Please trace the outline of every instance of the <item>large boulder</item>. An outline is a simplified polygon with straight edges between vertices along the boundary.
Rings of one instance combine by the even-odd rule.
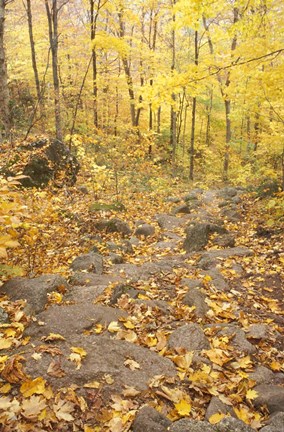
[[[101,220],[95,223],[95,226],[97,230],[101,231],[105,231],[108,233],[113,233],[117,232],[123,235],[129,235],[131,234],[131,230],[128,224],[125,222],[117,218],[112,218],[114,219],[105,220]]]
[[[70,266],[73,271],[83,271],[92,272],[98,274],[102,274],[103,270],[103,260],[102,256],[96,253],[90,252],[91,253],[81,255],[74,259]]]
[[[184,348],[189,351],[196,351],[194,350],[200,351],[204,349],[209,349],[210,345],[202,329],[199,325],[194,323],[189,323],[191,324],[186,324],[180,327],[172,333],[169,339],[168,344],[170,348]]]
[[[224,227],[211,223],[196,223],[189,225],[186,229],[186,238],[184,242],[183,246],[186,251],[190,253],[199,251],[203,249],[208,244],[210,234],[215,233],[225,234],[228,231]]]
[[[157,411],[153,408],[149,406],[145,406],[141,409],[140,409],[132,425],[132,432],[166,432],[171,424],[171,421],[166,417]]]
[[[256,408],[260,408],[262,406],[266,406],[269,412],[272,413],[279,412],[283,411],[284,403],[284,388],[280,386],[268,384],[260,384],[253,389],[259,394],[257,398],[253,400],[253,403]]]
[[[5,283],[0,290],[5,294],[9,296],[11,300],[15,301],[21,299],[27,300],[26,312],[30,313],[38,313],[44,310],[48,300],[47,295],[52,292],[65,290],[68,285],[67,281],[59,275],[48,274],[31,279],[29,278],[14,278]]]

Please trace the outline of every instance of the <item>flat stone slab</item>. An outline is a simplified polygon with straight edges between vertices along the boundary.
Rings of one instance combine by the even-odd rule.
[[[210,345],[202,329],[199,325],[194,323],[189,323],[191,324],[186,324],[180,327],[172,333],[169,339],[168,344],[170,348],[178,348],[182,347],[189,351],[196,351],[194,350],[200,351],[204,349],[209,349]]]
[[[162,375],[171,377],[176,375],[176,369],[173,363],[168,359],[143,347],[121,340],[113,340],[109,336],[99,335],[82,336],[76,335],[73,339],[72,346],[83,348],[87,352],[86,356],[82,361],[82,365],[80,369],[76,369],[76,364],[68,359],[71,353],[71,345],[63,341],[58,341],[48,345],[51,348],[55,346],[61,351],[61,355],[52,356],[47,352],[43,352],[40,360],[36,361],[31,357],[35,351],[39,351],[44,342],[36,345],[34,349],[28,347],[24,355],[26,359],[25,365],[25,372],[29,374],[33,378],[41,376],[49,382],[56,388],[67,386],[69,387],[72,383],[82,387],[86,384],[96,380],[104,383],[104,377],[109,376],[114,381],[109,386],[112,394],[123,391],[125,385],[134,387],[138,390],[147,390],[149,381],[155,376]],[[52,361],[59,365],[65,376],[55,377],[48,370]],[[135,361],[133,370],[127,365],[126,361]],[[103,387],[108,387],[106,382]]]

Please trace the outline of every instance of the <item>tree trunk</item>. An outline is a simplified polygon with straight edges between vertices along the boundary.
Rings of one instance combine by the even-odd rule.
[[[11,121],[9,105],[9,99],[10,101],[9,93],[7,73],[6,58],[5,54],[4,41],[4,32],[5,14],[6,0],[0,0],[0,116],[1,126],[3,127],[5,136],[9,138],[11,127]]]
[[[93,116],[94,126],[98,129],[98,100],[97,71],[97,55],[95,47],[93,47],[92,56],[92,63],[93,85]],[[96,35],[97,23],[100,7],[101,9],[101,0],[98,0],[97,8],[95,13],[95,0],[90,0],[90,10],[91,36],[91,40],[94,40]]]
[[[171,113],[170,120],[171,118],[170,127],[170,143],[172,151],[172,160],[173,168],[175,168],[176,159],[177,141],[177,116],[175,104],[176,100],[176,96],[175,93],[172,93],[172,100],[173,102],[171,108]],[[175,70],[176,66],[176,38],[175,25],[176,17],[174,12],[173,11],[172,20],[173,27],[172,32],[172,61],[171,70],[172,74]],[[172,6],[176,5],[176,0],[172,0]]]
[[[208,147],[210,146],[211,138],[211,115],[213,103],[213,88],[211,88],[210,91],[210,99],[209,104],[207,108],[207,114],[206,131],[206,135],[205,142]]]
[[[197,98],[193,96],[192,113],[191,136],[190,147],[190,167],[189,176],[190,180],[194,180],[194,162],[195,142],[195,132],[196,114],[196,110]],[[195,65],[198,66],[198,59],[199,55],[198,46],[198,31],[195,31],[194,39],[195,53]]]
[[[49,39],[52,57],[52,68],[53,78],[54,96],[55,118],[56,139],[61,142],[63,141],[62,122],[61,116],[60,95],[60,88],[58,70],[58,11],[57,0],[52,0],[52,7],[49,6],[48,0],[45,0],[45,4],[47,15],[48,21],[49,35]]]
[[[40,85],[40,83],[38,71],[36,58],[35,45],[33,33],[32,11],[31,6],[31,0],[26,0],[27,2],[26,9],[28,21],[29,37],[31,50],[32,64],[34,75],[36,89],[38,105],[40,110],[40,117],[44,116],[43,115],[43,103]]]

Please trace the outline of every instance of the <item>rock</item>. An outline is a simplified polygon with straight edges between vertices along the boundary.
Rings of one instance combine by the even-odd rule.
[[[231,248],[235,246],[235,238],[233,234],[222,234],[213,239],[212,242],[215,245],[217,245],[221,247],[228,248],[228,247]]]
[[[238,257],[251,256],[253,253],[253,251],[246,247],[233,247],[235,248],[230,248],[219,250],[211,250],[203,253],[198,263],[199,267],[205,270],[211,267],[215,267],[217,264],[219,259],[225,259],[233,257]]]
[[[25,278],[14,278],[3,284],[0,291],[9,296],[11,300],[15,301],[21,299],[25,299],[27,302],[27,312],[32,314],[41,312],[45,307],[48,300],[47,295],[48,294],[54,291],[65,289],[68,285],[67,281],[59,275],[48,274],[33,279]]]
[[[177,348],[182,347],[189,351],[201,350],[210,348],[210,345],[201,328],[198,324],[190,323],[191,324],[186,324],[178,328],[177,330],[173,331],[169,339],[168,344],[170,348]]]
[[[94,286],[98,285],[99,286],[103,286],[107,287],[109,284],[117,281],[117,278],[109,274],[103,275],[99,275],[94,273],[76,272],[70,277],[69,282],[69,284],[73,286]]]
[[[4,324],[9,323],[9,316],[6,312],[1,306],[0,309],[0,324]]]
[[[186,222],[183,218],[178,218],[178,217],[165,214],[159,214],[161,215],[157,215],[156,218],[158,225],[163,229],[169,230],[174,229],[182,225]]]
[[[131,230],[128,224],[125,222],[117,218],[112,218],[114,219],[106,220],[101,220],[95,223],[95,227],[100,231],[105,231],[108,233],[112,233],[117,232],[123,235],[127,235],[131,234]]]
[[[65,300],[77,303],[79,299],[80,304],[82,304],[82,298],[84,303],[87,302],[93,303],[104,291],[107,287],[104,285],[91,285],[87,286],[73,286],[71,290],[65,295]]]
[[[119,244],[118,244],[111,241],[106,242],[106,245],[109,251],[112,252],[122,252],[130,254],[133,253],[133,247],[130,241],[128,240],[126,240]]]
[[[220,413],[228,415],[226,414],[228,414],[232,416],[234,415],[234,413],[233,409],[229,406],[223,403],[218,397],[214,396],[213,396],[207,408],[205,416],[205,419],[209,421],[210,417],[215,414]]]
[[[253,389],[258,393],[258,397],[252,401],[256,408],[260,408],[262,406],[266,406],[269,412],[272,413],[279,412],[283,411],[284,403],[284,388],[276,385],[266,384],[260,384]]]
[[[230,287],[228,283],[220,271],[216,268],[215,268],[207,271],[206,270],[206,275],[211,277],[212,281],[212,283],[218,291],[229,291],[230,289]]]
[[[183,214],[190,214],[191,210],[195,207],[191,204],[189,205],[185,204],[184,204],[177,206],[172,209],[172,213],[175,215],[176,214],[182,213]]]
[[[148,308],[153,309],[159,309],[162,313],[166,315],[169,314],[171,309],[169,305],[166,301],[160,300],[151,300],[135,298],[135,303],[144,305]]]
[[[246,334],[247,334],[247,338],[252,339],[264,339],[266,340],[269,336],[269,328],[267,325],[263,324],[254,324],[250,325]]]
[[[203,284],[202,280],[197,279],[193,279],[183,278],[181,281],[182,285],[184,285],[191,289],[194,288],[202,287],[203,285]]]
[[[206,297],[205,293],[196,288],[190,288],[186,294],[182,301],[184,305],[185,304],[189,306],[194,306],[195,308],[194,313],[195,311],[196,316],[200,317],[204,317],[209,309],[208,305],[205,301]]]
[[[85,271],[92,272],[98,274],[102,274],[103,272],[103,260],[102,256],[96,253],[89,252],[91,253],[81,255],[74,259],[70,266],[70,268],[74,271]]]
[[[144,224],[139,225],[135,231],[134,234],[135,235],[138,237],[145,236],[143,237],[148,237],[154,235],[155,231],[155,229],[152,225],[144,223]]]
[[[103,390],[105,393],[109,389],[109,395],[120,394],[126,386],[133,387],[139,391],[143,391],[148,390],[148,384],[155,376],[160,375],[171,377],[176,377],[176,369],[174,365],[170,360],[159,355],[146,348],[141,347],[132,343],[121,340],[116,340],[104,335],[96,335],[92,334],[87,336],[80,334],[72,334],[71,329],[65,341],[52,342],[52,346],[60,349],[62,355],[52,357],[47,353],[42,353],[42,358],[35,362],[32,356],[39,346],[45,342],[39,340],[34,347],[27,347],[25,353],[26,363],[25,371],[33,378],[40,376],[45,379],[55,388],[69,387],[71,383],[81,387],[81,391],[84,391],[83,385],[95,381],[102,381],[106,375],[112,377],[113,383],[108,385],[104,381],[104,386]],[[77,369],[75,363],[69,360],[70,352],[70,346],[80,347],[86,351],[87,355],[83,360],[81,369]],[[65,373],[63,377],[52,376],[47,373],[51,361],[58,363]],[[124,363],[129,359],[133,360],[139,364],[140,368],[132,370]]]
[[[284,412],[279,412],[271,416],[268,422],[269,424],[261,429],[260,430],[259,432],[284,432]]]
[[[125,294],[132,298],[137,298],[139,294],[142,292],[129,285],[119,285],[115,287],[110,298],[110,303],[111,305],[115,305],[120,297]]]
[[[113,264],[118,265],[123,263],[124,261],[123,257],[121,255],[114,253],[110,253],[109,256],[109,258],[112,263]]]
[[[86,186],[82,185],[80,186],[79,187],[78,185],[77,190],[83,194],[84,195],[85,195],[89,194],[89,190]]]
[[[170,241],[160,241],[155,244],[155,248],[163,250],[172,250],[176,248],[178,243],[177,241],[172,240]]]
[[[108,203],[94,202],[96,203],[92,203],[89,207],[89,211],[91,212],[106,211],[124,211],[126,210],[125,206],[122,203],[118,202],[112,203]]]
[[[174,203],[178,203],[182,200],[178,197],[168,197],[164,200],[167,202]]]
[[[132,432],[166,432],[168,427],[172,422],[164,416],[153,408],[149,406],[145,406],[141,409],[140,409],[132,425]]]
[[[184,242],[183,247],[188,253],[195,252],[202,250],[207,244],[209,239],[209,235],[215,232],[221,233],[227,233],[226,229],[216,224],[206,223],[194,223],[196,224],[189,225],[186,229],[186,238]]]
[[[231,342],[231,343],[236,349],[240,351],[248,354],[252,354],[256,352],[256,349],[254,345],[253,345],[248,341],[247,340],[245,336],[245,332],[234,324],[230,324],[228,325],[223,325],[220,329],[217,334],[219,335],[232,337]]]
[[[197,201],[198,199],[198,195],[203,192],[202,191],[203,190],[201,190],[195,191],[194,190],[189,193],[183,196],[183,200],[186,202],[191,201]],[[201,191],[200,193],[199,191],[200,191]]]
[[[238,193],[238,190],[234,187],[226,187],[222,189],[217,193],[217,196],[226,199],[235,197]]]
[[[241,213],[240,212],[237,207],[233,206],[229,206],[231,207],[226,207],[221,210],[221,216],[230,222],[239,222],[242,217]]]
[[[240,420],[232,417],[227,417],[223,419],[215,426],[215,428],[216,432],[255,432],[255,430],[250,427]]]
[[[74,335],[82,335],[85,330],[89,330],[97,324],[101,324],[107,326],[113,321],[118,321],[118,319],[127,317],[127,313],[125,311],[107,306],[97,305],[83,299],[82,302],[70,305],[52,305],[46,310],[37,315],[37,321],[45,324],[40,326],[36,323],[32,323],[27,329],[25,334],[37,337],[47,336],[51,333],[58,333],[72,341]]]
[[[269,369],[261,365],[256,367],[255,371],[249,374],[249,378],[255,381],[257,385],[258,384],[264,384],[273,382],[274,376],[274,372]]]
[[[212,432],[214,431],[214,427],[209,424],[210,423],[199,421],[195,421],[187,419],[180,419],[182,420],[175,421],[168,429],[168,431],[173,432]]]
[[[220,422],[214,426],[205,421],[197,421],[186,419],[179,420],[173,423],[168,429],[169,432],[254,432],[254,430],[250,427],[241,421],[231,417],[226,417]]]

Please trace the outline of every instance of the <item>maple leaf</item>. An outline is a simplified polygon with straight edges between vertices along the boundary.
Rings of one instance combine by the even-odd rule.
[[[39,377],[32,380],[28,380],[23,383],[20,388],[20,392],[24,395],[23,396],[27,398],[35,394],[42,394],[45,392],[46,388],[46,382],[43,378]]]
[[[183,417],[185,416],[189,416],[192,407],[190,402],[186,400],[182,399],[182,400],[174,405],[176,410],[179,415]]]
[[[60,399],[57,403],[53,404],[53,409],[56,416],[58,420],[72,421],[75,419],[74,418],[71,414],[74,410],[75,409],[75,405],[69,401],[63,400]]]
[[[26,419],[31,420],[36,420],[36,419],[46,407],[47,405],[45,399],[44,399],[40,396],[31,396],[31,398],[29,399],[24,400],[22,404],[22,413],[21,413]]]
[[[128,367],[132,370],[140,369],[142,367],[137,362],[132,359],[127,359],[124,363],[124,365]]]
[[[40,339],[47,342],[60,340],[65,341],[65,339],[62,335],[53,333],[51,333],[47,336],[44,336]]]
[[[257,398],[258,396],[258,395],[257,391],[256,391],[252,389],[251,389],[247,391],[246,395],[246,399],[251,400],[253,400]]]

